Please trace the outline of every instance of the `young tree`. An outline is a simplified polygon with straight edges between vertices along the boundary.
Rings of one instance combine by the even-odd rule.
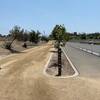
[[[61,60],[62,62],[61,55],[61,51],[62,53],[60,46],[61,46],[61,42],[62,43],[67,40],[68,40],[68,36],[66,32],[66,30],[64,26],[65,25],[56,25],[53,30],[51,36],[52,34],[53,39],[56,40],[57,44],[58,52],[58,72],[57,76],[61,76],[62,68],[62,63]]]

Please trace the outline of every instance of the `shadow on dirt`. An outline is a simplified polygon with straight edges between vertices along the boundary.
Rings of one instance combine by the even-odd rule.
[[[46,80],[42,78],[39,78],[35,80],[33,92],[34,92],[33,96],[33,100],[58,100],[56,99],[55,90],[49,85],[51,84],[48,84]]]
[[[22,52],[14,49],[10,49],[8,50],[12,53],[24,53]]]
[[[52,53],[58,53],[56,52],[58,51],[54,50],[49,51]]]

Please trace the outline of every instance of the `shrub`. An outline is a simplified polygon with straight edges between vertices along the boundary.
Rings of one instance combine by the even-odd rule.
[[[22,46],[22,47],[27,48],[27,44],[25,42]]]
[[[11,48],[11,43],[10,42],[6,42],[4,45],[4,48],[10,50],[11,50],[12,46]]]

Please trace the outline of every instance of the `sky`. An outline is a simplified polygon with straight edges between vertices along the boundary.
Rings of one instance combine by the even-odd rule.
[[[29,30],[27,31],[34,30],[38,30],[43,33],[46,34],[50,34],[50,33],[55,25],[58,24],[64,24],[68,32],[100,32],[100,0],[0,0],[0,34],[8,34],[10,29],[14,28],[12,27],[16,25],[17,25],[23,28]]]

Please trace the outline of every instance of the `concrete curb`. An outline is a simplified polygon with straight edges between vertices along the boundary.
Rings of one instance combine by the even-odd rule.
[[[62,49],[62,50],[70,64],[75,72],[76,73],[69,77],[74,77],[79,75],[79,73],[76,68],[73,64],[68,56],[65,52],[63,48]]]
[[[60,76],[60,77],[49,75],[46,71],[46,70],[48,67],[50,61],[53,55],[53,53],[51,53],[50,57],[49,57],[47,62],[44,68],[43,73],[45,76],[52,78],[61,78],[59,79],[63,78],[61,79],[66,78],[71,78],[75,77],[79,75],[78,71],[76,69],[69,58],[66,54],[64,50],[62,49],[64,53],[70,64],[75,72],[76,73],[70,76]]]

